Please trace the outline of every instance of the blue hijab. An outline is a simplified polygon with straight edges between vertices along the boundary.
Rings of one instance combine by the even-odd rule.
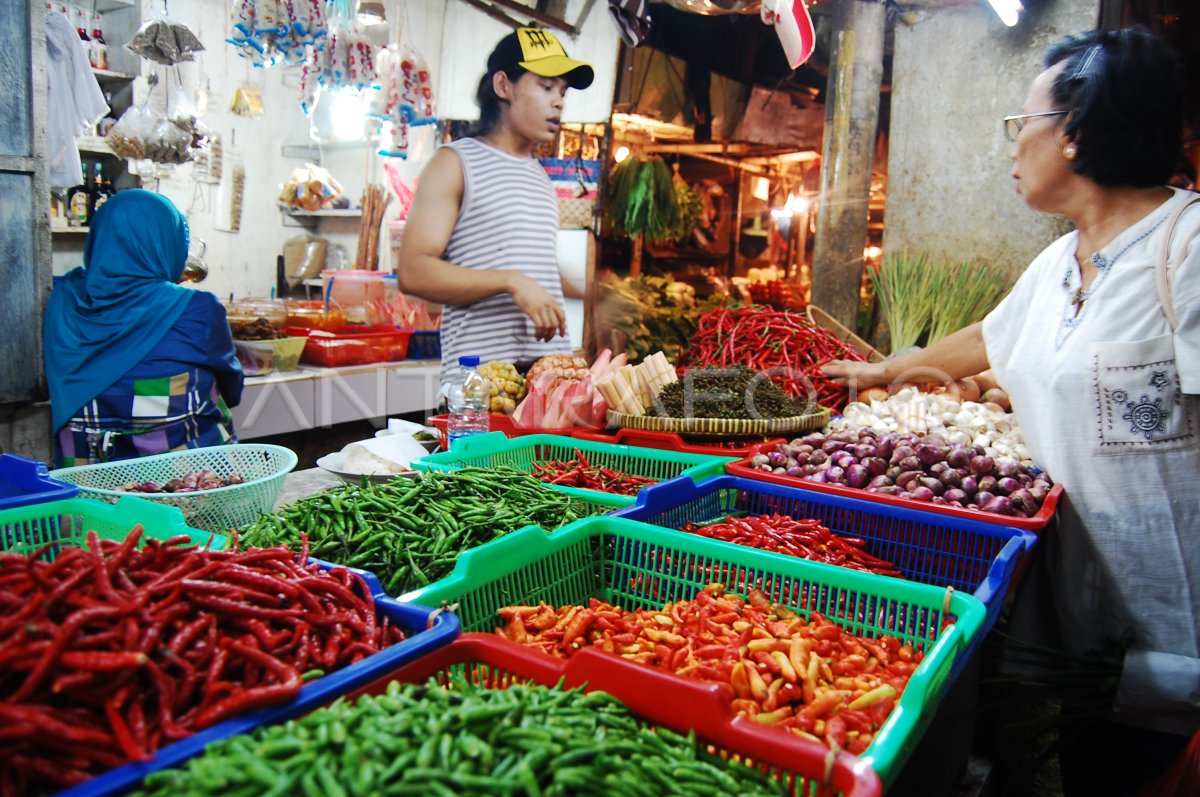
[[[152,192],[134,189],[118,192],[95,213],[85,247],[84,265],[69,272],[50,294],[43,328],[45,367],[50,395],[53,429],[57,433],[73,415],[120,378],[153,350],[185,309],[193,292],[175,283],[181,278],[188,254],[189,236],[186,220],[169,200]]]

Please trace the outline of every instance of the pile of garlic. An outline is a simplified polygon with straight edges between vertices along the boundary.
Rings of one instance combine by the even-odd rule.
[[[993,403],[961,402],[950,394],[928,393],[905,387],[884,401],[873,399],[868,403],[854,402],[847,405],[841,417],[832,419],[829,431],[854,430],[866,427],[882,434],[893,432],[920,434],[940,433],[949,444],[981,446],[991,458],[1012,458],[1028,465],[1031,459],[1022,434],[1013,415]]]

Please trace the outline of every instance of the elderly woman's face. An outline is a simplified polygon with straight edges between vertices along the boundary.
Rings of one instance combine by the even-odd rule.
[[[1063,153],[1063,148],[1068,142],[1060,130],[1067,117],[1060,115],[1027,118],[1017,138],[1012,157],[1014,162],[1013,174],[1017,191],[1031,208],[1045,212],[1056,212],[1061,206],[1061,199],[1070,190],[1071,178],[1076,176],[1069,168],[1069,163]],[[1060,63],[1041,73],[1032,83],[1021,113],[1032,114],[1059,110],[1051,99],[1051,87],[1054,79],[1064,66]]]

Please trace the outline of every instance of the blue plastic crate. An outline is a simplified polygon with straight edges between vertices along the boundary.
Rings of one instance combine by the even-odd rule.
[[[109,771],[75,787],[58,793],[55,797],[99,797],[132,791],[149,773],[175,766],[201,753],[208,744],[236,735],[249,732],[260,726],[282,722],[307,713],[340,697],[358,690],[380,677],[453,641],[461,634],[458,618],[450,612],[440,612],[430,620],[435,610],[424,606],[403,602],[387,597],[374,573],[347,567],[364,579],[375,600],[378,616],[402,628],[407,635],[406,639],[352,665],[321,677],[305,685],[295,699],[289,703],[247,713],[220,723],[158,750],[151,761],[130,763]],[[327,570],[337,566],[314,558],[312,561]]]
[[[612,515],[679,530],[689,522],[711,523],[735,514],[752,515],[779,513],[797,518],[815,518],[835,533],[865,540],[867,552],[893,563],[907,580],[971,593],[985,605],[986,613],[981,635],[975,637],[971,649],[957,659],[953,679],[999,615],[1010,584],[1023,556],[1037,543],[1037,535],[1021,529],[794,488],[732,476],[719,476],[697,484],[689,479],[676,479],[648,487],[639,493],[636,503]]]
[[[406,360],[441,360],[440,330],[418,331],[413,332],[409,339]]]
[[[78,487],[49,477],[47,466],[39,461],[12,454],[1,454],[0,459],[0,510],[74,497],[78,492]]]

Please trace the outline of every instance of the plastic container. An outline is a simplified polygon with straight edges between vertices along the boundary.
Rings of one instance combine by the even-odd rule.
[[[549,535],[531,526],[462,554],[451,576],[401,598],[436,606],[444,600],[457,604],[463,631],[493,632],[499,607],[518,604],[585,605],[592,596],[630,610],[694,598],[706,585],[724,575],[730,590],[745,595],[750,588],[761,589],[771,601],[785,604],[806,618],[815,610],[852,633],[868,637],[891,635],[926,652],[896,706],[861,758],[874,768],[886,785],[894,777],[932,718],[954,665],[979,636],[986,609],[971,595],[840,568],[829,567],[638,523],[624,518],[602,517],[577,521]],[[528,649],[543,660],[551,678],[564,674],[568,662]],[[794,744],[797,756],[807,755],[809,742],[786,732],[777,731],[781,744]],[[941,630],[946,614],[955,615],[956,622]]]
[[[498,431],[466,440],[460,440],[450,451],[427,456],[411,464],[420,471],[453,470],[470,466],[493,468],[503,466],[514,467],[527,473],[533,471],[533,465],[555,460],[574,460],[582,453],[590,464],[662,481],[685,475],[696,481],[723,474],[725,465],[731,458],[697,454],[671,452],[579,440],[562,436],[537,434],[508,439]],[[568,494],[587,496],[596,494],[600,491],[556,485],[549,485]],[[635,496],[612,495],[614,502],[628,506],[634,502]]]
[[[227,320],[234,338],[238,337],[239,331],[243,326],[247,326],[262,318],[266,319],[276,330],[282,331],[287,321],[287,308],[283,301],[257,298],[246,298],[225,303]]]
[[[323,295],[328,306],[341,308],[360,307],[372,302],[386,300],[387,272],[355,269],[335,270],[326,269],[321,272],[323,283]]]
[[[1058,502],[1063,492],[1062,484],[1054,484],[1038,512],[1032,517],[1014,517],[947,505],[873,493],[839,484],[810,482],[800,478],[761,470],[751,464],[752,457],[758,453],[768,453],[773,450],[775,443],[758,446],[750,455],[730,464],[727,469],[731,475],[829,494],[842,496],[890,506],[906,508],[1034,531],[1041,531],[1053,520]]]
[[[47,466],[39,461],[13,454],[0,454],[0,510],[74,497],[78,492],[78,488],[73,485],[49,478]]]
[[[703,443],[685,441],[683,437],[677,433],[627,428],[596,430],[590,428],[578,427],[571,430],[572,436],[578,439],[692,453],[732,457],[743,457],[748,455],[764,442],[777,443],[787,442],[782,438],[775,438],[768,440],[757,439],[752,441],[731,441],[727,442],[714,440]]]
[[[116,488],[131,482],[153,482],[159,484],[207,469],[224,478],[236,473],[242,477],[243,483],[213,489],[184,493],[136,493],[139,497],[151,502],[178,508],[190,526],[224,535],[231,528],[239,528],[272,511],[282,489],[284,478],[297,464],[297,455],[285,447],[265,444],[235,444],[183,450],[135,459],[60,469],[52,472],[52,476],[78,487],[82,496],[112,502],[131,494]]]
[[[244,341],[234,340],[235,354],[245,376],[258,376],[267,374],[275,369],[275,351],[268,341]]]
[[[407,353],[407,360],[441,360],[440,330],[417,330],[412,332],[409,342]]]
[[[447,408],[447,439],[452,449],[457,442],[469,437],[486,433],[490,430],[488,408],[489,386],[477,369],[481,360],[476,356],[460,356],[458,360],[458,370],[451,372],[441,387],[440,393],[445,396]]]
[[[686,734],[694,730],[701,741],[713,746],[709,753],[721,757],[744,757],[769,768],[783,779],[796,778],[787,793],[798,795],[817,794],[817,787],[825,782],[828,751],[824,746],[801,739],[784,743],[778,734],[752,722],[731,719],[717,685],[682,680],[592,651],[581,652],[562,668],[547,664],[544,656],[490,635],[464,634],[453,642],[411,662],[362,689],[358,694],[382,694],[390,682],[425,683],[432,677],[444,682],[456,676],[492,688],[505,688],[511,684],[531,682],[554,687],[562,674],[565,690],[583,686],[586,691],[603,691],[617,698],[641,720]],[[823,797],[876,797],[882,792],[878,776],[863,761],[847,753],[840,753],[832,762],[827,789],[819,792]]]
[[[398,329],[389,325],[349,325],[329,330],[312,330],[301,328],[287,328],[288,335],[306,337],[306,343],[299,362],[322,367],[334,367],[403,361],[407,355],[408,343],[411,331]]]
[[[306,329],[339,329],[347,324],[345,314],[336,309],[331,309],[327,312],[323,301],[286,300],[285,304],[287,312],[285,328],[296,327]]]
[[[866,540],[866,552],[892,562],[907,580],[943,588],[948,586],[974,595],[986,607],[983,634],[994,625],[1019,566],[1037,542],[1038,536],[1022,529],[945,516],[932,515],[913,509],[886,506],[834,495],[828,495],[725,475],[696,484],[684,481],[656,485],[639,494],[636,504],[613,515],[672,529],[681,529],[689,522],[709,524],[733,515],[782,514],[799,519],[815,518],[834,533]],[[966,662],[971,650],[958,663]]]
[[[178,509],[146,501],[131,495],[126,495],[114,504],[83,498],[73,498],[0,510],[0,550],[26,555],[49,543],[60,547],[85,547],[87,531],[95,531],[101,540],[123,541],[135,525],[143,524],[143,537],[164,540],[184,534],[195,544],[210,544],[211,549],[220,550],[225,546],[226,538],[188,526]]]
[[[355,570],[366,581],[375,598],[377,617],[386,617],[405,631],[406,639],[347,667],[322,676],[306,684],[295,699],[288,703],[251,712],[224,721],[158,750],[150,761],[130,763],[112,770],[71,789],[58,793],[55,797],[97,797],[128,792],[152,772],[175,766],[201,753],[208,744],[236,735],[246,733],[264,725],[279,723],[305,714],[342,696],[358,690],[384,673],[415,660],[451,642],[459,635],[460,627],[457,618],[450,612],[434,613],[434,609],[400,602],[386,597],[374,575],[365,571]],[[332,565],[316,562],[327,569]]]

